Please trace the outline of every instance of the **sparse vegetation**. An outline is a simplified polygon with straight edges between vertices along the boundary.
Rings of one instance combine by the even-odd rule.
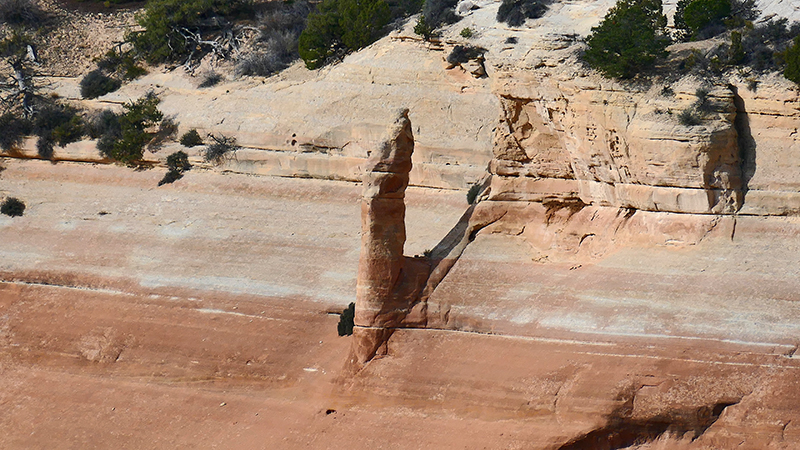
[[[433,28],[428,24],[424,16],[425,15],[420,15],[416,24],[413,30],[416,35],[422,36],[424,40],[429,41],[436,35]]]
[[[534,19],[542,17],[547,11],[549,6],[549,0],[503,0],[498,10],[496,18],[497,21],[513,27],[518,27],[523,25],[527,19]]]
[[[684,40],[698,40],[705,39],[719,35],[728,29],[740,28],[746,25],[752,25],[751,21],[756,19],[760,13],[755,6],[755,0],[678,0],[674,20],[678,38]]]
[[[800,37],[800,24],[795,23],[790,25],[786,19],[774,20],[770,19],[754,27],[747,26],[731,31],[729,43],[723,43],[705,52],[695,49],[682,61],[679,67],[683,73],[693,73],[704,78],[721,76],[727,70],[736,68],[741,76],[745,76],[752,91],[757,84],[757,79],[751,75],[777,71],[783,71],[786,77],[786,71],[790,63],[790,49],[795,38]]]
[[[212,71],[205,74],[201,82],[198,86],[200,88],[207,88],[212,87],[220,83],[223,79],[222,75],[214,71]]]
[[[196,146],[203,145],[203,141],[197,130],[193,128],[182,135],[180,139],[180,144],[186,147],[190,148]]]
[[[347,308],[340,314],[340,319],[337,326],[338,334],[340,336],[348,336],[353,334],[355,311],[355,303],[351,302]]]
[[[800,37],[796,37],[792,46],[786,50],[785,55],[786,67],[784,71],[784,75],[787,79],[800,85]]]
[[[695,94],[697,99],[691,106],[684,110],[678,115],[678,119],[681,124],[685,126],[693,126],[700,125],[703,117],[713,110],[713,106],[709,96],[709,91],[702,87],[696,90]]]
[[[463,28],[459,33],[461,37],[468,39],[472,38],[474,35],[473,29],[469,28]]]
[[[4,151],[8,151],[20,145],[25,137],[31,133],[32,129],[32,125],[30,121],[17,117],[14,113],[8,112],[0,116],[0,130],[4,130],[0,135],[0,146]]]
[[[786,19],[769,20],[747,31],[742,40],[742,45],[746,55],[743,63],[757,72],[765,72],[783,69],[788,62],[787,51],[800,35],[800,24],[795,22],[790,25]]]
[[[144,30],[129,33],[126,40],[133,44],[137,56],[155,64],[164,62],[198,58],[212,51],[225,55],[231,50],[231,43],[208,39],[210,35],[230,28],[230,23],[226,18],[247,10],[251,4],[245,0],[150,0],[143,11],[137,17],[137,22]]]
[[[662,11],[661,0],[619,0],[615,6],[609,11],[599,25],[591,29],[592,33],[586,40],[588,47],[583,58],[594,68],[601,72],[604,76],[624,79],[633,77],[652,68],[656,61],[667,56],[666,48],[670,41],[666,33],[666,18]]]
[[[93,99],[104,95],[111,92],[115,91],[121,87],[121,82],[104,74],[101,70],[97,69],[90,72],[80,81],[80,88],[81,96],[86,99]]]
[[[357,50],[372,43],[383,35],[386,26],[392,18],[390,6],[383,0],[324,0],[317,6],[317,10],[309,15],[306,27],[298,38],[299,53],[309,69],[315,69],[320,67],[334,59],[339,58],[350,51]]]
[[[120,134],[119,115],[108,109],[98,112],[87,121],[86,130],[90,138],[97,139],[107,135]]]
[[[452,65],[456,65],[465,63],[472,59],[475,59],[484,54],[487,50],[483,48],[469,45],[456,45],[446,59],[447,62]]]
[[[142,159],[144,148],[158,133],[145,131],[160,123],[164,115],[158,110],[157,106],[160,101],[152,92],[135,101],[127,103],[123,106],[125,112],[113,119],[106,114],[96,128],[104,128],[104,132],[97,145],[102,155],[114,161],[129,164],[134,164]]]
[[[45,18],[45,14],[39,7],[36,1],[32,0],[0,0],[0,23],[4,23],[16,26],[38,26]]]
[[[23,201],[13,197],[8,197],[10,198],[6,198],[0,206],[0,213],[12,217],[19,217],[23,215],[26,208],[26,206]]]
[[[222,135],[217,136],[215,135],[210,135],[210,137],[214,142],[206,148],[203,154],[205,161],[218,164],[222,162],[227,155],[235,153],[240,148],[237,144],[235,138]]]
[[[85,134],[84,122],[77,109],[55,103],[46,104],[37,111],[32,121],[32,133],[38,136],[37,147],[37,152],[40,157],[48,159],[52,158],[55,145],[63,147],[70,143],[80,141]]]
[[[145,69],[138,65],[130,50],[125,52],[119,51],[115,49],[111,49],[101,58],[95,60],[97,68],[84,76],[80,83],[82,97],[88,99],[93,99],[118,90],[122,84],[122,80],[132,80],[147,73]]]
[[[458,0],[425,0],[422,13],[426,24],[433,30],[445,25],[451,24],[459,21],[460,17],[455,13],[455,9],[458,3]]]
[[[184,173],[192,168],[188,159],[188,155],[182,151],[173,153],[167,157],[166,163],[168,171],[159,183],[158,186],[172,183],[182,178]]]
[[[681,112],[678,116],[678,119],[681,124],[685,126],[695,126],[701,124],[701,118],[693,108],[689,107]]]
[[[300,57],[298,50],[299,46],[299,38],[305,27],[308,16],[314,8],[308,1],[302,0],[293,2],[269,2],[264,5],[265,9],[258,14],[256,22],[259,35],[253,50],[237,60],[236,65],[236,72],[241,75],[247,75],[268,76],[285,68]]]
[[[111,49],[101,58],[96,61],[97,66],[100,71],[104,73],[116,76],[124,80],[132,80],[146,74],[148,72],[137,63],[132,51],[119,51],[115,49]]]

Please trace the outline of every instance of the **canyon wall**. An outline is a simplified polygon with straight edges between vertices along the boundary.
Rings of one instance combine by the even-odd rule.
[[[495,87],[501,99],[500,124],[495,134],[494,157],[491,166],[494,177],[489,198],[495,200],[522,200],[573,199],[584,203],[641,210],[692,213],[794,214],[800,211],[800,158],[800,144],[796,136],[800,99],[790,82],[774,76],[767,79],[755,90],[748,89],[744,80],[734,78],[713,84],[692,78],[681,79],[666,90],[661,83],[638,89],[588,75],[566,80],[544,69],[538,71],[498,75]],[[698,102],[697,89],[708,89],[707,109],[698,125],[682,125],[678,115]]]

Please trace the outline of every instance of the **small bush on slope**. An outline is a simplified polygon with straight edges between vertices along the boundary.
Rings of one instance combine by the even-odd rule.
[[[192,129],[182,135],[180,139],[180,143],[185,147],[189,147],[189,148],[200,145],[203,145],[203,141],[196,129]]]
[[[110,118],[106,118],[109,126],[98,142],[97,146],[102,155],[114,161],[129,164],[141,161],[145,145],[152,140],[157,133],[148,132],[145,130],[157,124],[163,119],[163,114],[158,110],[157,106],[160,101],[154,94],[150,93],[133,102],[127,103],[123,106],[125,112],[116,119],[116,125]]]
[[[510,26],[517,27],[523,25],[526,19],[534,19],[542,17],[548,11],[549,0],[503,0],[498,10],[496,18],[497,22],[504,22]]]
[[[90,72],[80,81],[80,88],[81,96],[86,99],[93,99],[114,91],[120,88],[121,82],[104,74],[101,70],[97,69]]]
[[[19,217],[23,215],[26,208],[26,205],[22,201],[18,199],[13,197],[9,197],[3,201],[3,202],[0,206],[0,213],[12,217]]]
[[[188,155],[182,151],[178,151],[168,156],[166,162],[168,169],[168,171],[158,184],[158,186],[172,183],[183,177],[184,172],[188,171],[192,167],[188,160]]]

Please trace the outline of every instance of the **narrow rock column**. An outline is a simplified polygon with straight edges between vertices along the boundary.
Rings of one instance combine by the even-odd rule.
[[[366,164],[363,179],[362,216],[362,244],[358,271],[353,354],[361,364],[372,359],[391,334],[391,327],[397,326],[409,310],[408,298],[398,295],[398,288],[403,281],[405,260],[403,253],[406,236],[405,229],[405,207],[404,198],[412,165],[411,159],[414,146],[414,140],[407,108],[398,112],[397,118],[387,131],[388,136],[370,155]]]

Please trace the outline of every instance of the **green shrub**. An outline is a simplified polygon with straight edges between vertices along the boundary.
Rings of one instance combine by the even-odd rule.
[[[460,33],[460,36],[464,38],[468,39],[472,38],[474,34],[471,28],[463,28]]]
[[[601,72],[604,76],[624,79],[632,77],[653,67],[658,59],[665,57],[668,53],[665,48],[669,45],[669,38],[665,35],[666,17],[662,14],[661,0],[619,0],[615,6],[610,9],[600,24],[592,29],[592,33],[587,39],[587,49],[583,57],[591,66]]]
[[[93,70],[86,75],[80,82],[80,88],[81,96],[86,99],[93,99],[115,91],[121,87],[121,82],[106,75],[100,70]]]
[[[518,27],[523,25],[526,19],[534,19],[542,17],[547,11],[549,6],[549,0],[503,0],[497,12],[496,19],[499,22],[504,22],[513,27]]]
[[[421,36],[425,41],[430,41],[435,35],[433,28],[427,24],[424,15],[420,15],[416,24],[413,30],[415,34]]]
[[[18,217],[23,215],[26,208],[26,204],[17,198],[10,197],[6,198],[0,206],[0,213],[12,217]]]
[[[19,147],[22,143],[25,137],[31,133],[33,128],[31,122],[26,119],[16,117],[13,113],[8,112],[0,116],[0,130],[3,130],[0,134],[0,146],[5,152],[15,147]]]
[[[723,20],[731,15],[732,9],[731,0],[680,0],[677,4],[674,19],[676,29],[681,33],[681,37],[685,39],[705,39],[716,35],[726,30]]]
[[[383,0],[324,0],[317,7],[317,11],[309,15],[306,27],[298,38],[299,54],[309,69],[315,69],[322,66],[332,59],[352,50],[357,50],[372,43],[380,37],[391,18],[391,11],[387,3]]]
[[[744,50],[742,43],[742,33],[738,31],[731,31],[731,43],[728,48],[727,57],[727,63],[730,65],[737,65],[741,64],[744,60],[746,56]]]
[[[794,44],[785,51],[785,58],[786,66],[784,70],[784,74],[785,78],[798,84],[800,84],[800,35],[794,39]]]
[[[187,41],[184,30],[191,30],[195,32],[210,32],[219,31],[223,22],[220,18],[245,10],[249,2],[241,0],[150,0],[142,13],[137,16],[137,22],[145,30],[130,33],[126,40],[132,43],[138,55],[151,63],[160,63],[168,61],[176,61],[193,53],[200,57],[203,52],[197,52],[198,43]]]
[[[169,155],[166,160],[166,164],[169,169],[173,171],[184,172],[190,170],[192,166],[189,162],[188,156],[185,152],[181,151],[177,151]]]
[[[323,66],[335,55],[344,50],[341,40],[342,31],[340,25],[338,2],[334,0],[325,0],[317,5],[317,11],[309,15],[306,27],[299,37],[298,45],[299,54],[309,69],[315,69]]]
[[[337,326],[338,336],[348,336],[353,334],[355,311],[355,303],[351,302],[347,308],[340,314],[340,319]]]
[[[119,52],[113,49],[107,52],[104,56],[96,61],[99,70],[111,74],[115,74],[120,77],[127,80],[132,80],[147,73],[146,69],[138,65],[131,51],[123,52]]]
[[[163,118],[163,114],[158,110],[157,106],[160,101],[152,92],[134,102],[126,103],[123,107],[126,112],[117,118],[119,128],[109,129],[107,134],[103,135],[98,142],[97,146],[102,155],[114,161],[130,164],[140,161],[143,155],[144,147],[157,134],[145,131],[160,122]]]
[[[483,48],[469,45],[456,45],[446,59],[447,62],[452,65],[456,65],[465,63],[472,59],[475,59],[484,54],[487,50]]]
[[[187,132],[182,135],[180,139],[180,144],[184,146],[189,148],[200,145],[203,145],[203,141],[197,130],[193,128]]]
[[[752,25],[752,21],[760,15],[760,11],[756,7],[755,0],[679,0],[676,6],[674,21],[678,37],[683,40],[698,40],[713,37],[729,29],[739,28]]]
[[[192,167],[188,160],[188,155],[182,151],[178,151],[168,156],[166,162],[168,169],[168,171],[158,184],[158,186],[172,183],[183,177],[184,172],[188,171]]]

